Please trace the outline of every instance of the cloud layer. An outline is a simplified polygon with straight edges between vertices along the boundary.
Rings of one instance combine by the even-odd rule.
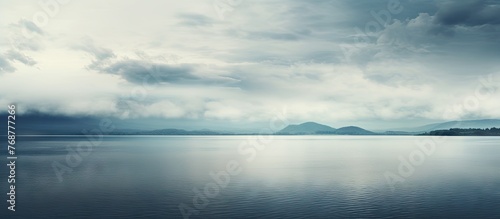
[[[97,1],[74,2],[61,6],[56,14],[33,3],[17,2],[1,9],[3,16],[1,27],[8,34],[0,42],[4,50],[0,50],[0,103],[18,103],[25,113],[34,112],[75,116],[113,116],[121,118],[155,118],[204,121],[208,124],[223,120],[244,124],[268,121],[274,113],[286,107],[292,122],[313,121],[324,122],[335,126],[345,124],[370,125],[374,121],[393,126],[404,126],[408,122],[421,122],[453,119],[500,118],[497,88],[500,83],[500,37],[500,2],[488,0],[446,1],[414,0],[362,1],[324,0],[311,2],[291,0],[246,1],[236,4],[232,1],[213,2],[133,1],[113,1],[105,5]],[[48,23],[30,19],[39,11],[47,13]],[[21,11],[25,16],[10,12],[10,8],[28,8]],[[493,91],[478,97],[478,89]]]

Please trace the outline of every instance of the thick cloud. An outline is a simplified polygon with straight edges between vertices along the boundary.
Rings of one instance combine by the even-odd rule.
[[[454,25],[475,26],[488,25],[486,24],[495,25],[500,25],[500,1],[478,0],[465,0],[463,1],[450,1],[443,4],[440,8],[436,15],[436,22],[440,24],[452,26]]]
[[[96,46],[92,40],[88,39],[83,44],[75,47],[76,49],[84,51],[90,54],[95,59],[87,67],[92,70],[107,74],[118,75],[127,81],[131,83],[143,86],[155,85],[164,83],[175,84],[228,85],[235,81],[233,79],[216,75],[200,75],[196,74],[196,68],[200,68],[199,66],[190,64],[179,64],[165,63],[164,57],[151,57],[143,52],[137,52],[138,59],[132,59],[127,57],[123,58],[118,58],[112,50],[102,47]],[[156,58],[160,61],[152,60]]]
[[[401,8],[397,13],[389,13],[390,1],[361,0],[357,1],[331,0],[309,1],[290,0],[244,1],[239,4],[226,4],[223,12],[217,10],[213,1],[144,1],[139,9],[133,1],[125,0],[115,5],[104,5],[97,1],[74,2],[77,6],[64,8],[42,28],[3,7],[0,11],[11,25],[4,31],[18,37],[24,29],[34,37],[28,40],[14,37],[8,42],[0,42],[7,49],[0,52],[0,67],[3,73],[18,70],[13,74],[1,74],[0,92],[15,91],[12,96],[0,98],[0,104],[15,100],[33,111],[70,115],[118,115],[123,107],[128,108],[127,115],[132,118],[141,117],[199,121],[203,124],[211,124],[215,121],[264,122],[277,110],[287,105],[289,117],[298,122],[310,120],[332,124],[362,125],[367,121],[386,121],[403,127],[406,121],[444,120],[443,111],[475,95],[475,89],[482,83],[480,77],[492,74],[498,80],[500,49],[498,0],[469,1],[399,0]],[[481,99],[475,109],[452,113],[451,118],[500,118],[498,94],[492,94],[490,99]],[[15,87],[29,87],[39,91],[39,97],[33,98],[32,92],[24,91]],[[35,65],[41,72],[34,72],[20,65]],[[20,9],[28,3],[18,2]]]

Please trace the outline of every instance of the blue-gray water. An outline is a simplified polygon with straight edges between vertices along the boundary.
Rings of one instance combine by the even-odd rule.
[[[189,218],[500,218],[500,137],[450,137],[446,141],[437,143],[435,152],[420,158],[425,159],[419,166],[415,166],[413,174],[403,178],[405,182],[397,182],[392,191],[384,176],[388,171],[398,175],[399,156],[407,160],[410,154],[420,153],[416,141],[429,141],[429,137],[396,137],[310,136],[275,136],[272,141],[257,145],[262,149],[253,151],[252,146],[243,145],[251,136],[174,136],[156,137],[106,137],[90,151],[81,150],[81,162],[69,159],[75,167],[69,167],[67,147],[74,148],[78,143],[85,144],[86,139],[81,137],[18,137],[17,150],[18,155],[16,179],[17,196],[15,213],[7,212],[7,167],[3,164],[0,173],[0,188],[3,193],[3,208],[0,212],[0,218],[183,218],[178,206],[183,203],[193,209],[194,187],[202,192],[205,186],[215,182],[210,173],[225,170],[228,163],[239,162],[240,172],[230,177],[227,186],[219,189],[218,194],[211,190],[215,197],[205,199],[205,206]],[[55,162],[73,170],[63,174],[60,182],[53,168]],[[2,160],[7,163],[5,149],[2,147]],[[255,159],[248,161],[254,151]]]

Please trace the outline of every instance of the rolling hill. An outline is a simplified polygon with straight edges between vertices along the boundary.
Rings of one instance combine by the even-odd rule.
[[[372,135],[376,133],[363,129],[359,127],[353,126],[344,127],[337,129],[328,126],[313,122],[308,122],[297,125],[290,125],[286,127],[275,134],[286,135],[306,135],[313,134],[336,135]]]
[[[374,135],[375,133],[364,129],[359,127],[353,126],[349,126],[347,127],[343,127],[336,130],[335,134],[340,135]]]
[[[278,132],[277,134],[288,134],[293,135],[308,134],[327,133],[334,132],[337,130],[336,129],[329,126],[328,126],[313,122],[307,122],[297,125],[289,125],[283,129]]]

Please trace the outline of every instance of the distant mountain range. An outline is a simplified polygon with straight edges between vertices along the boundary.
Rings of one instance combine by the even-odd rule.
[[[483,129],[487,128],[500,127],[500,120],[490,119],[486,120],[478,120],[456,121],[432,124],[411,128],[406,128],[396,129],[392,131],[376,132],[371,131],[355,126],[350,126],[338,128],[334,128],[330,126],[313,122],[307,122],[300,124],[292,124],[273,134],[280,135],[418,135],[439,130],[445,130],[461,128],[462,129]],[[111,134],[138,135],[251,135],[257,133],[237,133],[206,130],[201,130],[189,131],[181,129],[159,129],[161,130],[125,132],[116,132]],[[440,132],[432,132],[435,133],[442,133]]]
[[[426,133],[433,131],[439,130],[462,129],[482,129],[500,127],[500,120],[496,119],[486,119],[482,120],[476,120],[454,121],[431,124],[428,125],[410,128],[403,128],[382,132],[373,132],[359,127],[353,126],[344,127],[336,129],[329,126],[313,122],[308,122],[297,125],[290,125],[276,133],[280,135],[301,135],[322,134],[345,135],[414,135]]]
[[[292,124],[275,133],[269,133],[267,134],[284,135],[416,135],[442,133],[449,133],[447,132],[431,132],[434,131],[444,131],[452,129],[482,129],[500,127],[500,120],[490,119],[488,120],[478,120],[456,121],[432,124],[411,128],[394,129],[393,131],[375,132],[371,131],[355,126],[350,126],[338,128],[334,128],[330,126],[313,122],[307,122],[300,124]],[[122,130],[113,132],[112,135],[254,135],[259,133],[240,133],[234,132],[214,131],[205,129],[203,130],[199,130],[189,131],[181,129],[160,129],[158,130],[147,131],[133,130],[128,131]],[[462,135],[459,133],[466,133],[471,136],[470,131],[466,132],[453,132],[457,135]]]
[[[376,133],[354,126],[343,127],[338,129],[333,128],[329,126],[313,122],[307,122],[297,125],[289,125],[283,129],[276,133],[269,133],[267,134],[286,135],[374,135],[378,133]],[[207,130],[199,130],[189,131],[181,129],[158,129],[160,130],[145,131],[129,130],[131,131],[124,130],[116,131],[110,134],[115,135],[254,135],[260,133],[238,133],[226,132]]]
[[[313,122],[308,122],[297,125],[289,125],[275,134],[282,135],[299,135],[322,134],[345,135],[372,135],[376,134],[376,133],[354,126],[343,127],[338,129],[333,128],[329,126]]]
[[[453,121],[441,123],[437,123],[411,128],[400,128],[388,131],[380,132],[373,132],[359,127],[353,126],[344,127],[336,129],[329,126],[324,125],[312,122],[308,122],[298,125],[290,125],[275,134],[286,135],[284,134],[295,135],[320,134],[349,135],[414,135],[426,133],[433,131],[439,130],[462,129],[485,129],[489,128],[500,127],[500,119],[485,119],[483,120],[475,120]]]
[[[500,119],[484,119],[478,120],[452,121],[421,126],[389,129],[374,131],[355,126],[335,127],[314,122],[307,122],[300,124],[292,124],[274,133],[265,133],[265,134],[288,135],[418,135],[438,130],[440,131],[454,129],[479,129],[500,128]],[[228,125],[224,128],[218,127],[217,130],[210,129],[190,130],[181,128],[190,127],[197,127],[197,124],[189,125],[168,122],[169,128],[165,128],[165,122],[149,120],[148,121],[136,120],[129,120],[125,121],[117,120],[112,120],[115,127],[113,132],[103,134],[114,135],[256,135],[260,134],[256,128],[241,129],[231,129],[232,126]],[[24,115],[16,119],[17,126],[16,134],[21,135],[83,135],[83,130],[95,130],[101,122],[101,118],[87,117],[67,117],[44,115]],[[466,133],[470,134],[471,130],[458,132],[454,131],[460,135]],[[0,131],[7,132],[6,126],[1,126]],[[435,133],[450,133],[448,132],[432,132]]]

